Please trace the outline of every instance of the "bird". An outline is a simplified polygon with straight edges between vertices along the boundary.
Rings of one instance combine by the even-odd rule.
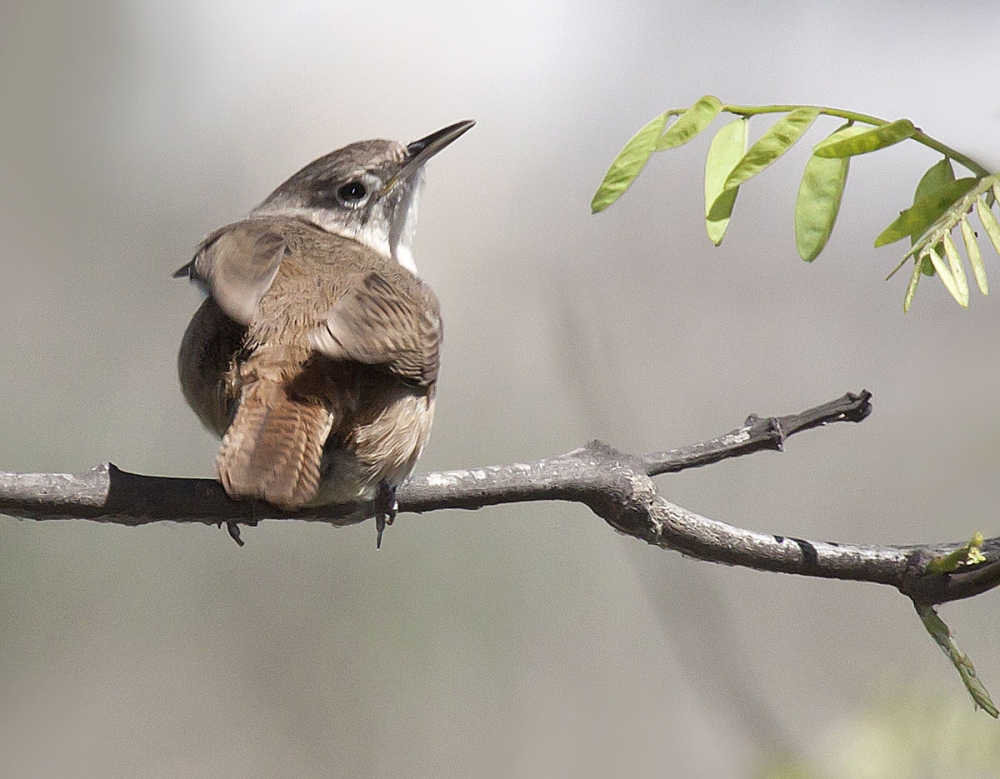
[[[191,260],[173,275],[193,280],[207,295],[185,331],[177,360],[183,396],[204,425],[223,440],[216,461],[217,477],[231,499],[265,501],[285,511],[330,504],[374,502],[378,544],[397,511],[396,488],[411,474],[427,442],[433,417],[443,335],[439,300],[418,274],[412,251],[424,163],[475,125],[467,119],[408,144],[378,139],[355,142],[315,160],[287,179],[245,218],[215,230],[202,241]]]

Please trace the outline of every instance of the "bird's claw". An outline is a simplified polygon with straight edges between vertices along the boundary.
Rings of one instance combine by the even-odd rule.
[[[392,525],[398,512],[398,503],[395,496],[395,488],[383,483],[379,488],[374,501],[377,536],[376,541],[376,549],[380,548],[383,533],[387,525]]]

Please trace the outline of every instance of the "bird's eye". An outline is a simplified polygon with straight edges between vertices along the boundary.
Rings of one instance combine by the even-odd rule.
[[[337,196],[340,201],[346,205],[356,205],[367,196],[368,192],[367,188],[361,181],[353,180],[343,185],[337,189]]]

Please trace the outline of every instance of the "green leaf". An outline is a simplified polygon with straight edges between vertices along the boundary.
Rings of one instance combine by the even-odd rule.
[[[917,131],[911,120],[902,119],[877,127],[873,128],[854,136],[834,141],[827,139],[814,146],[814,154],[823,157],[845,157],[868,153],[893,145],[913,136]]]
[[[925,256],[930,258],[935,270],[951,295],[960,305],[967,306],[967,300],[963,304],[960,292],[951,271],[934,247],[927,248]]]
[[[949,158],[944,157],[928,169],[921,178],[915,191],[913,202],[916,203],[955,180],[953,167]]]
[[[984,295],[988,295],[988,284],[986,272],[982,259],[980,249],[976,235],[967,218],[963,216],[961,223],[961,231],[972,271],[980,291]]]
[[[963,307],[967,307],[969,303],[969,289],[966,275],[963,268],[958,250],[950,232],[945,232],[943,238],[943,243],[945,254],[948,260],[949,265],[959,296],[958,301]]]
[[[715,245],[721,244],[733,210],[739,189],[723,190],[726,180],[733,168],[743,156],[746,148],[748,136],[748,118],[740,118],[722,127],[712,140],[706,160],[705,181],[705,197],[706,227],[709,237]]]
[[[655,147],[657,151],[667,150],[687,143],[699,134],[709,125],[722,109],[722,103],[715,96],[707,95],[698,100],[689,108],[659,137]]]
[[[980,707],[988,714],[994,718],[1000,717],[1000,711],[992,701],[986,688],[978,678],[973,664],[968,656],[959,648],[950,630],[932,606],[915,604],[916,610],[925,628],[953,664],[976,705]]]
[[[616,201],[627,189],[638,175],[654,150],[656,141],[665,126],[669,111],[653,119],[633,136],[615,158],[591,201],[592,213],[600,212]]]
[[[729,175],[724,186],[725,191],[734,189],[772,164],[793,146],[814,121],[818,115],[818,108],[797,108],[773,124],[750,148]]]
[[[953,181],[922,198],[912,206],[901,213],[875,240],[875,247],[884,246],[914,234],[920,236],[952,205],[974,187],[979,179],[971,176]]]
[[[996,252],[1000,255],[1000,225],[989,206],[984,202],[982,198],[976,199],[976,208],[980,221],[986,232]]]
[[[903,307],[904,313],[908,312],[919,282],[921,274],[922,260],[919,258],[914,258],[914,269],[904,297]]]
[[[928,169],[921,178],[914,193],[913,203],[915,204],[943,187],[948,185],[955,180],[954,171],[950,159],[944,157]],[[927,276],[933,276],[935,271],[929,259],[925,257],[921,264],[922,273]],[[911,233],[911,246],[915,244],[923,232]],[[938,244],[937,248],[939,253],[944,249]]]
[[[812,155],[806,165],[798,192],[795,208],[795,230],[797,250],[804,261],[811,262],[821,253],[831,235],[837,217],[849,170],[849,158],[823,158]],[[855,129],[853,125],[845,125],[830,136],[835,137]]]

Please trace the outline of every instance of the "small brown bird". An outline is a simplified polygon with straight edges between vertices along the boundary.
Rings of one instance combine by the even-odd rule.
[[[277,188],[247,219],[217,229],[201,243],[193,260],[175,273],[197,282],[209,294],[186,329],[179,356],[180,381],[186,400],[206,426],[224,439],[216,464],[219,478],[230,497],[261,499],[286,510],[312,505],[375,500],[379,534],[395,513],[395,489],[411,473],[427,441],[432,422],[442,329],[438,300],[417,275],[411,251],[417,220],[417,205],[424,163],[475,124],[464,120],[406,146],[384,139],[354,143],[312,162]]]

